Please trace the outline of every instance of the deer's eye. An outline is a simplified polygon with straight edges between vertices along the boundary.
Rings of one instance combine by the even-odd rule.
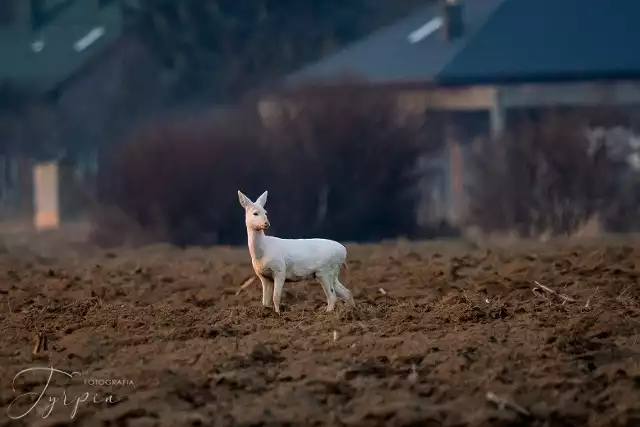
[[[254,216],[258,216],[258,213],[256,212],[253,213]]]

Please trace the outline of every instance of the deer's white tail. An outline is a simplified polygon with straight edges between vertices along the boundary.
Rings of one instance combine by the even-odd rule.
[[[344,261],[340,266],[340,270],[344,270],[344,275],[343,279],[348,283],[348,265],[346,261]],[[340,276],[339,271],[338,274],[336,278],[339,280]]]

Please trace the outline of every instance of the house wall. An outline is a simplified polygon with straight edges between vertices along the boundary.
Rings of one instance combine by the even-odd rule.
[[[0,107],[0,218],[28,216],[31,208],[30,190],[31,186],[31,172],[30,165],[33,159],[43,154],[55,155],[55,148],[60,142],[60,131],[62,124],[60,118],[50,106],[41,99],[25,91],[16,90],[14,86],[6,85],[0,95],[4,101]]]
[[[398,90],[398,106],[401,114],[420,114],[425,111],[429,110],[446,111],[462,111],[485,110],[490,109],[493,104],[496,93],[496,88],[488,86],[476,86],[478,87],[458,88],[434,88],[406,90]]]
[[[473,184],[469,172],[469,164],[475,143],[488,135],[490,131],[489,120],[490,113],[486,110],[454,111],[445,112],[434,110],[429,110],[423,113],[431,125],[425,131],[425,144],[439,147],[435,151],[429,150],[420,161],[422,176],[420,184],[420,192],[422,196],[421,207],[418,213],[418,220],[422,225],[443,220],[454,224],[464,219],[468,204],[466,195],[469,186]]]
[[[139,122],[164,106],[164,94],[161,83],[161,67],[156,59],[136,37],[122,37],[107,53],[95,61],[70,83],[66,85],[57,102],[57,108],[67,120],[67,131],[65,137],[69,154],[90,166],[94,164],[97,153],[113,144],[129,131]]]
[[[31,169],[32,163],[26,156],[16,155],[0,155],[0,221],[13,218],[28,217],[32,211],[32,201],[29,196],[31,194],[32,182]]]
[[[640,81],[621,81],[617,82],[601,82],[597,83],[591,82],[563,83],[534,84],[511,85],[500,88],[502,100],[506,108],[523,108],[532,107],[539,108],[564,106],[577,107],[614,105],[619,106],[625,106],[640,105]]]
[[[426,115],[430,123],[426,130],[431,134],[425,136],[425,144],[434,144],[440,147],[437,151],[425,155],[419,162],[423,177],[420,183],[421,202],[417,214],[418,222],[424,225],[443,220],[453,224],[457,223],[463,219],[466,211],[467,201],[465,195],[468,182],[466,170],[471,151],[472,142],[481,137],[488,135],[490,118],[489,112],[496,102],[497,89],[490,86],[478,86],[461,88],[440,88],[408,89],[398,91],[398,107],[400,115]]]
[[[134,126],[164,106],[162,85],[159,65],[155,59],[137,39],[123,37],[110,49],[83,69],[75,78],[59,88],[57,100],[51,101],[45,106],[38,104],[26,109],[24,114],[12,116],[12,127],[5,132],[0,128],[1,147],[0,154],[0,212],[6,217],[27,217],[33,214],[32,169],[34,162],[65,159],[67,164],[59,170],[65,173],[60,181],[61,189],[60,200],[65,217],[82,214],[84,203],[97,171],[98,158],[101,152],[109,153],[114,145]]]
[[[278,124],[280,120],[283,116],[288,115],[297,110],[299,108],[292,102],[273,99],[263,99],[258,102],[256,107],[263,124],[270,126],[274,126]]]
[[[486,110],[490,109],[494,102],[496,94],[496,88],[489,86],[480,86],[464,88],[433,88],[397,89],[398,113],[400,117],[408,115],[423,114],[426,110],[443,111],[461,111]],[[292,109],[296,108],[293,102],[280,100],[275,98],[265,98],[257,102],[257,108],[264,122],[275,124],[282,113],[282,108]]]

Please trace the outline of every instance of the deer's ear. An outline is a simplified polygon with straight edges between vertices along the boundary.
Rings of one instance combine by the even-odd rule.
[[[239,201],[242,207],[246,209],[252,204],[251,200],[245,195],[240,191],[238,189],[238,193]]]
[[[267,199],[268,191],[265,191],[256,201],[255,203],[263,207],[265,206]]]

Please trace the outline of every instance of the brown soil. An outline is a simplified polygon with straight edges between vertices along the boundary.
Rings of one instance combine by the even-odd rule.
[[[179,250],[161,246],[84,255],[82,259],[4,256],[0,260],[0,301],[2,342],[0,372],[0,425],[175,426],[308,426],[319,425],[374,426],[640,426],[640,246],[635,242],[589,242],[482,249],[455,243],[425,244],[397,242],[370,246],[350,246],[349,272],[343,282],[353,291],[359,308],[353,312],[340,302],[334,313],[326,313],[324,295],[317,283],[286,284],[281,317],[261,306],[261,290],[258,282],[235,296],[239,283],[252,272],[247,251],[223,248]],[[48,377],[46,372],[19,374],[13,391],[11,381],[23,368],[48,367],[81,373],[68,380],[56,372],[38,405],[23,418],[12,420],[6,411],[14,399],[27,392],[41,393]],[[536,281],[573,299],[566,301],[548,294],[546,300],[532,292]],[[32,401],[21,397],[9,409],[14,418],[28,411]],[[74,399],[90,392],[72,419]],[[486,397],[489,392],[508,403],[500,406]],[[92,383],[104,379],[122,380],[109,386]],[[48,399],[66,394],[69,405]],[[116,404],[103,402],[110,393]]]

